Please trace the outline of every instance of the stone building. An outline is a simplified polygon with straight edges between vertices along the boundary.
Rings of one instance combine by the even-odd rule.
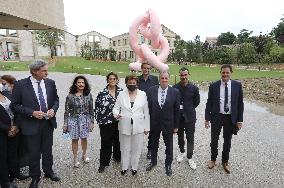
[[[64,37],[61,41],[56,48],[56,56],[80,56],[81,46],[86,43],[92,47],[96,45],[97,48],[102,49],[109,49],[111,48],[115,50],[117,55],[116,59],[120,61],[120,60],[129,61],[131,62],[136,61],[136,57],[129,44],[129,33],[126,33],[119,35],[110,38],[96,31],[92,31],[81,35],[74,35],[68,32],[64,32]],[[0,60],[18,60],[25,61],[47,56],[50,56],[50,50],[47,48],[40,45],[36,39],[34,31],[24,30],[14,30],[0,29]],[[168,39],[171,53],[174,51],[174,44],[175,38],[177,34],[172,31],[168,28],[163,25],[162,26],[163,35]],[[149,44],[150,49],[151,40],[145,39],[142,35],[138,33],[136,37],[139,37],[139,44],[145,43]],[[160,50],[154,49],[153,50],[157,55]]]

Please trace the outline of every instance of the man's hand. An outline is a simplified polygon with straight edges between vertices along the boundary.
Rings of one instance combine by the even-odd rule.
[[[210,128],[210,124],[209,121],[205,120],[205,127],[206,129]]]
[[[53,109],[49,109],[46,114],[47,114],[48,117],[51,118],[55,115],[55,113]]]
[[[242,128],[243,124],[242,122],[237,122],[236,126],[237,126],[239,130]]]
[[[17,127],[13,125],[12,124],[10,131],[9,129],[8,135],[9,137],[13,137],[16,136],[16,135],[18,131]]]
[[[67,133],[68,129],[67,125],[63,125],[62,130],[63,128],[63,133]]]
[[[174,128],[173,132],[174,130],[174,133],[176,133],[178,132],[178,128]]]
[[[43,119],[45,117],[45,113],[41,111],[34,111],[32,114],[33,117],[39,119]]]

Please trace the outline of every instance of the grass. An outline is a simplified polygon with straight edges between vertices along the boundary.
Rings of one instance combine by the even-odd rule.
[[[75,73],[82,74],[105,75],[112,71],[116,73],[121,77],[125,77],[126,75],[130,74],[128,68],[129,62],[101,62],[86,60],[82,58],[78,57],[56,57],[55,62],[49,65],[49,71],[54,72]],[[220,66],[211,67],[207,67],[199,65],[194,66],[187,66],[190,70],[191,76],[191,80],[200,82],[203,81],[211,81],[216,80],[220,78]],[[271,78],[284,77],[284,71],[260,71],[254,70],[234,69],[234,72],[232,76],[233,79],[241,79],[254,78],[267,77]],[[7,71],[28,71],[28,65],[32,62],[0,62],[0,70]],[[171,65],[170,63],[171,82],[173,84],[176,78],[177,82],[179,80],[178,73],[179,69],[185,65]],[[154,73],[152,74],[156,75],[159,73]],[[178,76],[172,76],[176,74]]]

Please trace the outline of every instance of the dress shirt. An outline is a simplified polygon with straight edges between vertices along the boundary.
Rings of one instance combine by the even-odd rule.
[[[39,105],[40,104],[38,92],[38,83],[39,81],[35,79],[35,78],[31,76],[30,78],[33,88],[38,100]],[[47,104],[47,97],[45,84],[43,79],[42,81],[41,79],[40,84],[40,85],[42,89],[43,94],[45,101],[46,106]],[[48,106],[46,107],[47,109],[48,111]]]
[[[158,102],[161,107],[161,97],[163,89],[162,90],[161,86],[159,86],[158,91]],[[168,86],[165,90],[164,88],[165,93],[164,94],[164,105],[165,103],[167,94]]]
[[[231,114],[231,81],[230,79],[227,83],[228,91],[228,103],[229,111],[227,113],[224,111],[225,95],[225,81],[224,83],[221,79],[220,92],[220,113],[223,114]]]

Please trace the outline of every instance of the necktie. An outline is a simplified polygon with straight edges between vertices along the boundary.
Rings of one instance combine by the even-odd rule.
[[[165,100],[165,90],[162,90],[161,93],[161,109],[163,107]]]
[[[227,113],[229,111],[228,100],[228,87],[226,82],[225,85],[225,98],[224,107],[224,111]]]
[[[40,104],[40,108],[42,112],[47,112],[47,109],[45,101],[43,94],[42,89],[40,85],[40,81],[36,83],[38,83],[38,93]]]

